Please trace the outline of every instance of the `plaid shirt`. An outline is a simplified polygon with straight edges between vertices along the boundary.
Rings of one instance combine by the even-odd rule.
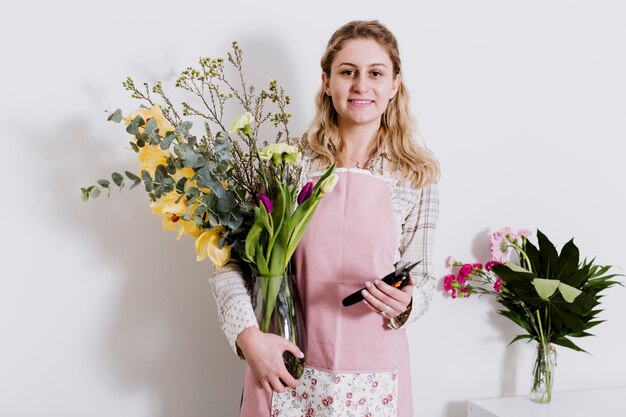
[[[436,279],[430,274],[432,270],[432,251],[438,214],[439,199],[437,185],[432,185],[419,189],[413,188],[409,181],[400,177],[399,172],[393,170],[392,162],[383,150],[372,158],[365,169],[372,175],[388,183],[391,189],[392,203],[395,215],[396,233],[396,252],[394,258],[394,268],[399,263],[403,265],[422,260],[410,273],[416,283],[413,292],[412,306],[409,315],[400,320],[392,321],[393,325],[398,328],[412,322],[425,313],[432,297]],[[258,327],[249,295],[245,287],[240,268],[236,263],[230,263],[215,271],[210,279],[210,283],[217,305],[219,322],[234,352],[239,353],[235,342],[239,334],[245,329],[252,326]],[[315,154],[305,153],[301,161],[302,169],[298,190],[312,177],[319,175],[327,168]],[[337,168],[336,171],[357,171],[363,173],[363,169],[349,168]]]

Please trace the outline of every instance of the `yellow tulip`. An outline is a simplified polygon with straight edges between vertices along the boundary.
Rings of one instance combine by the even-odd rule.
[[[138,149],[140,150],[138,154],[140,169],[140,177],[141,175],[141,170],[146,170],[153,178],[155,173],[155,172],[158,165],[166,166],[167,164],[166,160],[170,155],[169,151],[166,150],[164,151],[160,149],[159,145],[146,145]]]
[[[223,267],[230,259],[230,254],[231,250],[228,244],[225,243],[221,250],[219,247],[219,241],[222,236],[224,230],[222,226],[217,226],[202,233],[196,240],[195,244],[197,255],[197,261],[203,261],[208,257],[214,264],[218,268]]]
[[[159,135],[163,137],[169,131],[175,131],[175,127],[165,118],[159,105],[155,105],[150,109],[141,108],[137,110],[130,113],[124,120],[127,125],[130,124],[135,117],[140,116],[144,119],[146,125],[150,119],[154,119],[156,121]],[[143,133],[143,126],[138,130]]]

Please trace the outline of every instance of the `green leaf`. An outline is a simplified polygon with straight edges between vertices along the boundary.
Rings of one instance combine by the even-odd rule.
[[[220,161],[224,161],[228,162],[231,158],[231,153],[232,143],[228,134],[228,133],[221,131],[217,133],[215,140],[215,151]]]
[[[561,282],[558,284],[558,288],[560,292],[563,297],[568,303],[571,303],[583,292],[580,290]]]
[[[229,190],[224,193],[224,195],[218,199],[216,207],[220,212],[228,213],[237,206],[237,201],[236,201],[234,192]]]
[[[182,162],[185,167],[191,167],[191,168],[195,167],[198,161],[198,157],[191,146],[187,144],[181,144],[174,146],[174,150],[177,156],[178,155]]]
[[[525,240],[524,249],[530,261],[530,267],[534,273],[538,276],[547,276],[543,272],[541,268],[540,256],[539,251],[529,240]]]
[[[176,132],[178,133],[182,133],[185,138],[189,136],[189,132],[193,124],[189,121],[184,121],[176,127]]]
[[[208,168],[202,168],[196,172],[198,186],[201,188],[210,188],[220,199],[225,195],[225,190],[221,182],[210,172]]]
[[[85,189],[83,189],[81,193],[81,200],[87,202],[89,198],[89,192]]]
[[[107,118],[108,121],[112,121],[118,123],[122,120],[122,113],[121,109],[118,108],[114,113],[110,114]]]
[[[167,132],[160,146],[161,149],[164,150],[168,149],[171,145],[172,143],[175,138],[175,133],[171,131],[170,131],[168,132]]]
[[[141,182],[141,178],[134,174],[128,171],[125,171],[125,175],[134,183],[130,186],[130,189],[132,189],[139,185]]]
[[[109,188],[110,184],[111,183],[107,180],[105,179],[101,179],[97,181],[98,184],[104,188]]]
[[[132,135],[138,135],[139,133],[139,127],[141,127],[145,125],[145,121],[142,117],[138,115],[130,122],[126,129],[127,132]]]
[[[540,297],[544,300],[548,300],[552,296],[559,286],[560,281],[552,279],[535,278],[532,282],[536,290]]]
[[[176,183],[176,187],[175,188],[178,194],[183,194],[185,189],[185,185],[187,181],[187,177],[183,177]]]
[[[131,181],[136,182],[141,180],[142,179],[133,173],[129,171],[125,171],[125,174]]]
[[[579,262],[579,251],[571,238],[563,247],[559,256],[557,266],[555,270],[555,278],[559,279],[563,282],[574,285],[567,281],[567,277],[572,276],[578,270]]]
[[[141,173],[142,178],[145,186],[146,192],[151,192],[153,189],[153,183],[152,179],[150,175],[146,170],[142,170]]]
[[[541,269],[535,271],[539,276],[543,276],[547,278],[555,278],[555,273],[558,263],[558,253],[555,247],[545,235],[539,230],[537,230],[537,235],[539,246],[539,252],[541,264]]]
[[[552,343],[572,349],[576,351],[579,351],[587,353],[587,352],[579,347],[570,340],[565,337],[561,337],[552,341]]]
[[[150,118],[145,126],[144,133],[146,134],[150,134],[156,131],[158,127],[156,120],[154,118]]]
[[[507,262],[505,265],[515,272],[529,273],[531,272],[521,266],[511,262]]]
[[[118,187],[122,187],[123,183],[123,176],[120,174],[116,172],[115,172],[111,174],[112,178],[112,179],[114,182]]]
[[[89,197],[93,199],[97,198],[100,194],[100,189],[97,187],[93,186],[90,191],[89,193]]]
[[[524,335],[519,335],[514,338],[508,345],[510,345],[519,340],[528,339],[533,339],[530,335],[526,334],[522,334]]]

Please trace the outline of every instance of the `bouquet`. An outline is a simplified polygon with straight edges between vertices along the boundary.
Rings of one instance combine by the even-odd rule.
[[[131,135],[130,149],[136,153],[139,164],[139,172],[111,173],[111,179],[99,179],[96,184],[81,188],[83,201],[96,198],[105,190],[109,194],[114,185],[123,190],[128,180],[132,189],[142,184],[149,196],[152,213],[161,217],[163,229],[177,231],[177,239],[184,235],[194,238],[198,262],[209,258],[218,269],[230,262],[239,262],[250,290],[256,276],[273,277],[264,282],[263,301],[264,318],[260,322],[261,330],[268,331],[282,279],[291,258],[321,198],[333,189],[338,177],[333,173],[335,165],[330,166],[316,184],[308,183],[298,190],[301,170],[298,165],[302,152],[300,145],[290,143],[288,123],[292,115],[285,110],[291,99],[275,80],[270,81],[268,89],[258,92],[254,86],[246,84],[243,72],[243,52],[236,41],[226,58],[200,58],[198,67],[187,67],[175,83],[189,99],[176,106],[166,94],[160,81],[153,86],[145,82],[140,89],[129,76],[123,83],[124,88],[142,103],[140,108],[124,116],[120,108],[110,114],[108,120],[125,124],[127,133]],[[259,151],[259,131],[266,121],[278,129],[274,143],[263,142],[263,146]],[[235,100],[245,113],[233,121],[228,130],[223,122],[225,110]],[[193,122],[182,117],[200,119],[203,127],[199,136],[192,132]],[[227,76],[226,61],[237,71],[237,82],[232,82]],[[273,111],[265,110],[269,102],[274,105]],[[293,342],[298,343],[296,336],[289,332]]]
[[[550,402],[552,382],[549,356],[554,354],[554,344],[580,351],[584,351],[571,340],[591,335],[588,330],[601,323],[597,316],[600,311],[598,307],[604,290],[621,283],[613,279],[621,274],[608,273],[612,266],[595,265],[595,260],[580,260],[579,251],[572,239],[563,246],[560,253],[543,233],[537,229],[537,247],[528,239],[531,233],[524,229],[513,233],[508,227],[492,234],[490,244],[492,259],[484,265],[480,263],[465,263],[449,257],[445,265],[458,271],[444,276],[444,289],[454,298],[468,298],[473,293],[493,295],[503,308],[497,312],[510,319],[525,331],[516,337],[510,343],[524,339],[533,340],[538,343],[538,353],[535,364],[531,399],[540,402]],[[510,259],[514,253],[517,259]]]

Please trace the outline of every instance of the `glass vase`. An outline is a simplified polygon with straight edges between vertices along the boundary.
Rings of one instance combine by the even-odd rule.
[[[554,371],[556,364],[556,350],[552,344],[544,345],[538,342],[534,356],[534,360],[532,385],[530,393],[530,397],[531,401],[539,403],[549,403],[551,399],[552,390],[554,378]]]
[[[304,352],[305,346],[305,334],[304,317],[302,307],[295,283],[295,276],[286,272],[282,275],[272,276],[256,276],[254,283],[254,288],[252,294],[252,302],[260,330],[266,333],[271,333],[286,338],[296,345]],[[304,359],[296,358],[291,352],[285,351],[283,357],[286,368],[294,378],[298,379],[302,376],[304,368]]]

